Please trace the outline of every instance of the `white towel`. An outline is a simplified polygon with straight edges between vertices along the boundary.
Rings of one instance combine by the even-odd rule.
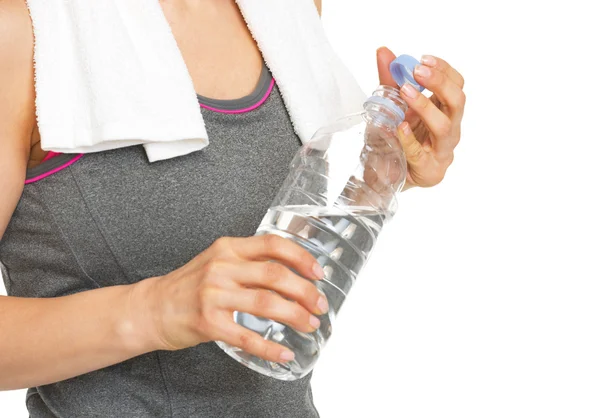
[[[350,113],[361,111],[366,97],[351,73],[336,55],[327,38],[313,0],[237,0],[238,5],[281,92],[297,134],[303,142],[308,141],[317,129],[329,122]]]
[[[34,57],[37,119],[43,149],[56,152],[85,153],[143,144],[150,162],[174,157],[202,149],[209,141],[191,79],[158,0],[28,0],[35,36]],[[306,142],[319,127],[337,117],[360,110],[365,96],[353,77],[336,56],[327,40],[312,0],[238,0],[239,7],[278,85],[296,131],[302,141]]]

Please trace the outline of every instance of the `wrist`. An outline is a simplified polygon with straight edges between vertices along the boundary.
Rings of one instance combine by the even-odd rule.
[[[158,277],[152,277],[127,286],[124,305],[126,311],[117,326],[117,333],[123,344],[129,350],[134,352],[138,355],[153,351],[168,349],[159,336],[158,327],[158,302],[156,288],[160,278]]]

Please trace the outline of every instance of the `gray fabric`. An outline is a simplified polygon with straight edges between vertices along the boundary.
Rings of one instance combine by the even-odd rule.
[[[37,182],[27,185],[0,245],[0,257],[5,282],[9,295],[28,297],[54,297],[106,286],[133,283],[145,278],[164,274],[184,264],[221,236],[248,236],[254,233],[287,173],[288,166],[301,143],[295,133],[276,86],[266,102],[254,111],[236,115],[202,111],[212,143],[204,150],[181,157],[149,164],[142,147],[138,146],[86,155],[67,168]],[[30,389],[26,398],[31,417],[217,417],[296,418],[317,417],[310,390],[310,375],[295,382],[278,381],[249,370],[226,355],[212,342],[184,350],[149,353],[110,367],[57,383]],[[42,164],[47,170],[52,159]]]
[[[271,74],[264,62],[259,79],[253,92],[246,96],[238,99],[228,100],[222,100],[205,97],[206,96],[197,95],[198,101],[204,105],[223,110],[231,110],[229,111],[244,109],[251,107],[261,100],[267,93],[272,80]]]
[[[64,164],[73,159],[74,155],[68,154],[60,154],[46,161],[42,164],[40,164],[32,168],[28,168],[26,174],[26,179],[28,180],[51,171],[62,166]]]

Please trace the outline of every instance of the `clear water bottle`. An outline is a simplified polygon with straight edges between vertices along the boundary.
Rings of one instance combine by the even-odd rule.
[[[364,111],[344,117],[317,131],[312,139],[299,150],[291,165],[290,172],[255,235],[275,234],[292,240],[312,253],[324,269],[325,279],[313,283],[327,296],[329,311],[320,317],[321,327],[312,333],[304,333],[272,320],[240,312],[234,312],[234,321],[260,334],[264,338],[289,348],[295,355],[294,360],[286,363],[269,362],[249,354],[240,349],[221,342],[216,343],[232,357],[253,370],[280,380],[296,380],[308,374],[313,368],[322,350],[332,333],[332,325],[361,270],[369,258],[382,227],[397,211],[397,196],[406,181],[407,163],[396,132],[398,125],[404,120],[407,104],[401,99],[398,88],[380,85],[364,104]],[[390,69],[398,85],[408,82],[419,90],[424,90],[413,78],[413,70],[418,61],[410,56],[403,55],[394,60]]]

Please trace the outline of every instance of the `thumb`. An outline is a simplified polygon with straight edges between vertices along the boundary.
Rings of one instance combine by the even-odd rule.
[[[426,157],[426,153],[421,144],[416,138],[408,122],[404,121],[398,126],[397,133],[404,151],[407,162],[409,166],[409,172],[422,165],[424,160]]]
[[[393,52],[386,47],[382,47],[377,50],[377,64],[379,77],[379,81],[381,85],[393,86],[397,86],[397,85],[393,78],[389,69],[390,64],[396,57]]]

